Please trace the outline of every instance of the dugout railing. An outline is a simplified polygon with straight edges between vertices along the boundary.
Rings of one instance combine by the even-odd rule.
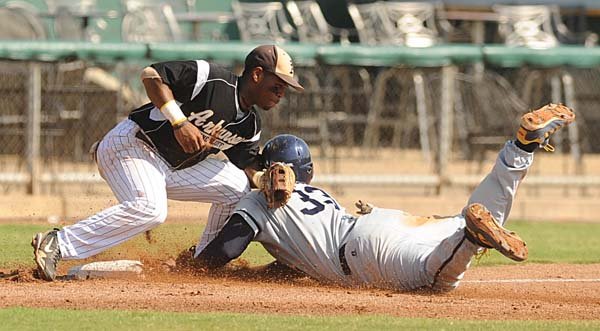
[[[570,155],[560,172],[549,175],[542,173],[532,175],[525,185],[594,188],[600,187],[600,176],[585,162],[598,152],[600,120],[596,110],[600,101],[600,93],[583,87],[600,80],[600,47],[563,46],[542,50],[490,45],[441,45],[424,48],[413,48],[393,46],[319,45],[289,43],[284,46],[297,62],[297,72],[310,71],[311,77],[304,77],[308,91],[301,96],[290,92],[277,111],[264,114],[265,129],[263,139],[282,132],[292,132],[306,138],[316,149],[325,171],[316,178],[317,182],[337,186],[352,185],[415,186],[430,187],[439,194],[445,187],[462,186],[471,187],[482,178],[479,171],[455,171],[455,165],[472,155],[473,141],[467,139],[471,129],[478,128],[479,139],[489,133],[489,149],[498,149],[497,138],[509,138],[510,133],[485,128],[484,121],[504,121],[504,127],[514,128],[516,116],[502,116],[482,115],[478,122],[470,122],[464,118],[497,108],[499,104],[515,109],[515,115],[523,105],[533,108],[549,102],[562,102],[576,109],[580,120],[556,139],[560,151]],[[139,70],[151,62],[178,59],[204,59],[213,60],[238,70],[246,54],[255,44],[234,42],[224,43],[105,43],[33,41],[1,41],[0,46],[0,87],[5,98],[0,105],[0,184],[4,191],[25,190],[33,194],[50,190],[63,190],[64,185],[98,183],[102,182],[86,152],[88,147],[134,107],[146,99],[139,81]],[[403,152],[421,150],[423,159],[413,171],[403,169],[383,174],[362,174],[339,168],[343,158],[376,160],[381,150]],[[547,80],[546,85],[524,88],[525,77],[519,75],[520,70],[541,72],[539,80]],[[469,98],[477,98],[478,102],[468,102],[466,92],[505,89],[500,95],[481,93]],[[417,78],[406,70],[416,68],[423,72]],[[423,129],[428,129],[427,146],[423,146]],[[359,76],[339,74],[352,71]]]

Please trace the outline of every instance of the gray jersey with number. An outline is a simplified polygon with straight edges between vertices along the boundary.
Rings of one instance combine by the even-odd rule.
[[[245,196],[238,204],[234,213],[240,214],[255,231],[255,236],[254,240],[260,242],[268,252],[282,262],[298,269],[317,279],[340,283],[348,282],[340,266],[339,249],[353,227],[356,220],[353,216],[348,214],[336,201],[323,190],[304,184],[297,183],[291,198],[285,206],[275,209],[268,209],[264,195],[258,191],[252,192]]]
[[[240,201],[235,212],[241,215],[256,232],[255,240],[261,242],[274,257],[290,266],[296,267],[314,278],[352,285],[367,284],[378,287],[409,290],[424,287],[430,287],[440,290],[447,290],[457,287],[473,256],[480,248],[467,240],[464,233],[465,222],[463,214],[446,217],[418,217],[400,210],[375,208],[370,214],[357,219],[347,214],[326,192],[308,185],[296,184],[295,191],[286,206],[272,210],[267,209],[264,195],[259,192],[250,193]],[[483,204],[500,223],[504,224],[509,213],[515,193],[533,160],[533,154],[521,150],[509,141],[500,152],[493,169],[474,191],[469,201]],[[345,277],[340,264],[339,247],[345,245],[345,258],[350,273]]]

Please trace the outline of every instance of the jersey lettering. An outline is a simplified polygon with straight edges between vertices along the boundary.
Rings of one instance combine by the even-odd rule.
[[[308,215],[314,215],[324,210],[326,204],[333,205],[336,210],[340,210],[339,205],[324,191],[315,187],[309,186],[304,186],[303,189],[304,191],[296,189],[294,192],[297,193],[302,201],[310,203],[312,206],[312,208],[304,208],[300,210],[303,214]]]
[[[239,143],[245,140],[245,138],[233,133],[222,126],[226,122],[222,120],[215,124],[211,121],[207,120],[214,115],[214,111],[209,109],[197,113],[192,112],[188,118],[188,120],[201,129],[204,137],[210,139],[210,135],[215,127],[219,127],[219,132],[217,136],[218,140],[213,143],[213,146],[222,150],[226,150]]]
[[[330,195],[324,191],[318,188],[310,186],[305,186],[305,188],[306,192],[310,193],[315,192],[319,192],[325,197],[329,199],[323,201],[324,203],[331,204],[335,207],[336,210],[340,210],[340,207]]]

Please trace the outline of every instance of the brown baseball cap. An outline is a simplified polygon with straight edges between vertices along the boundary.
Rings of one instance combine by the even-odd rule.
[[[281,48],[275,45],[262,45],[253,49],[247,56],[245,60],[245,69],[250,69],[261,66],[264,70],[270,72],[276,75],[290,86],[299,91],[303,91],[305,89],[294,79],[294,69],[292,60],[288,53]]]

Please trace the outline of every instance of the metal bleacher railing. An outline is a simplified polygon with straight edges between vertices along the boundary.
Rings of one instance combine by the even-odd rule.
[[[386,14],[399,13],[391,22],[403,22],[412,36],[394,35],[399,41],[373,44],[361,41],[350,43],[347,38],[360,38],[360,31],[330,29],[331,34],[323,39],[302,39],[315,34],[306,30],[282,38],[283,47],[292,55],[298,67],[296,71],[307,88],[304,95],[289,92],[277,111],[264,114],[264,139],[281,132],[293,132],[320,146],[318,153],[332,167],[315,178],[321,183],[333,185],[397,185],[427,187],[437,191],[454,186],[470,186],[479,181],[482,170],[454,172],[452,163],[462,159],[485,160],[485,150],[514,133],[518,113],[551,101],[567,103],[578,111],[580,126],[568,130],[558,147],[571,155],[568,162],[574,167],[552,177],[542,175],[529,179],[529,185],[600,187],[600,178],[585,165],[582,155],[593,155],[600,144],[599,117],[595,111],[600,101],[600,94],[590,89],[589,82],[600,81],[600,48],[559,44],[544,50],[499,44],[494,45],[449,43],[439,31],[425,44],[424,21],[438,14],[424,13],[419,24],[416,9],[440,7],[412,6],[411,17],[402,17],[398,7],[383,10]],[[97,41],[89,38],[79,41],[49,40],[0,40],[0,87],[7,99],[0,107],[0,187],[6,191],[27,187],[30,192],[62,190],[71,183],[102,182],[84,151],[130,110],[146,99],[137,78],[143,65],[156,61],[205,58],[238,69],[245,56],[255,46],[268,40],[258,40],[241,33],[243,40],[191,41],[173,19],[185,17],[190,22],[202,16],[194,13],[185,15],[162,6],[161,11],[141,12],[141,1],[132,1],[127,13],[149,15],[166,24],[161,34],[150,33],[132,19],[132,29],[121,35],[122,41]],[[387,150],[407,152],[419,149],[424,169],[379,174],[341,174],[336,163],[342,157],[370,159]],[[542,72],[561,71],[559,82],[548,79],[548,86],[520,86],[528,80],[512,80],[504,74],[516,69]],[[319,24],[306,19],[290,23],[293,30],[304,24],[319,28]],[[212,17],[228,22],[242,14],[220,14]],[[315,1],[305,1],[297,7],[309,8]],[[565,87],[551,92],[557,83]],[[272,6],[279,11],[286,6]]]
[[[240,63],[254,44],[234,42],[215,44],[194,44],[150,43],[146,44],[69,42],[3,41],[0,45],[0,59],[22,61],[19,70],[7,69],[0,71],[2,75],[11,75],[19,78],[10,82],[21,85],[3,87],[15,104],[5,106],[2,115],[15,110],[27,121],[12,124],[24,130],[20,132],[13,132],[13,140],[3,140],[3,154],[17,155],[24,167],[16,167],[12,177],[6,172],[0,177],[0,181],[31,182],[32,169],[38,169],[37,182],[100,180],[85,171],[68,170],[41,165],[54,164],[63,158],[75,163],[79,162],[86,163],[81,155],[77,159],[70,150],[65,150],[58,154],[56,145],[66,148],[72,144],[89,145],[98,138],[125,113],[127,109],[117,109],[117,99],[122,97],[123,89],[100,92],[91,88],[86,98],[86,115],[78,120],[79,126],[67,130],[85,130],[85,141],[73,142],[74,132],[69,131],[62,140],[51,142],[42,133],[52,121],[43,122],[51,116],[43,110],[43,100],[49,92],[41,82],[53,68],[53,63],[75,58],[89,64],[85,67],[101,66],[107,63],[145,59],[149,61],[185,58],[217,59],[222,62]],[[514,65],[518,63],[541,65],[574,65],[594,68],[600,66],[600,49],[588,48],[584,53],[579,46],[562,46],[547,50],[518,50],[504,46],[444,45],[418,49],[406,47],[375,46],[371,47],[330,45],[324,46],[291,43],[285,47],[299,62],[312,60],[330,65],[342,64],[390,66],[402,64],[420,65],[435,64],[447,69],[439,89],[455,91],[456,71],[455,66],[475,61],[483,61],[498,65]],[[443,167],[447,164],[453,139],[453,107],[447,107],[447,113],[440,112],[439,140],[448,142],[445,150],[439,147],[436,151],[437,173],[429,177],[410,176],[374,177],[368,180],[383,181],[387,184],[405,181],[409,183],[420,182],[424,185],[437,185],[447,173]],[[330,176],[321,180],[348,184],[354,180],[350,177]],[[455,104],[456,93],[448,93],[439,103]],[[446,183],[454,181],[464,183],[465,177],[446,178]],[[584,182],[564,178],[563,184],[575,184]],[[590,185],[598,185],[598,179],[590,177],[586,181]],[[374,148],[385,144],[386,138],[382,138]],[[16,134],[27,139],[14,138]],[[411,148],[408,142],[403,148]],[[560,179],[553,179],[551,183],[556,183]],[[3,172],[10,168],[2,166]],[[2,125],[11,125],[8,120]],[[597,141],[600,137],[589,137]],[[70,86],[64,86],[66,92]]]

